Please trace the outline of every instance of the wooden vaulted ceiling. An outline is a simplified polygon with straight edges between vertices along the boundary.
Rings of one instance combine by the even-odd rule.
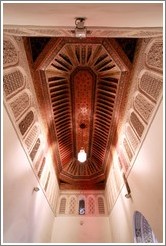
[[[55,162],[55,167],[61,189],[104,189],[107,176],[111,163],[111,154],[117,142],[119,125],[123,118],[127,92],[129,88],[129,80],[136,40],[93,38],[80,39],[74,38],[29,38],[33,63],[34,83],[40,108],[48,129],[48,138],[54,154]],[[77,159],[77,154],[83,146],[87,154],[87,159],[84,163],[80,163]],[[82,124],[86,127],[82,130]]]

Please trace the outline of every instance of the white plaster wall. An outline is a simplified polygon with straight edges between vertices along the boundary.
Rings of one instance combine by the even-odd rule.
[[[126,188],[124,187],[109,217],[113,238],[112,237],[113,242],[120,243],[130,243],[134,242],[133,229],[133,214],[135,210],[140,211],[145,217],[149,223],[153,231],[159,242],[163,242],[163,205],[162,207],[163,199],[163,128],[162,121],[163,123],[162,112],[162,103],[157,112],[155,117],[152,122],[151,126],[144,141],[141,149],[138,155],[134,165],[128,177],[128,182],[130,186],[131,190],[132,198],[130,199],[125,198]]]
[[[17,25],[28,25],[51,26],[75,26],[75,17],[87,17],[86,26],[109,27],[163,27],[163,8],[162,3],[121,3],[103,3],[102,1],[99,3],[3,3],[3,20],[4,24]]]
[[[51,242],[54,243],[108,243],[112,241],[111,236],[111,232],[110,230],[108,217],[87,217],[82,215],[81,217],[81,215],[77,217],[68,217],[70,216],[64,217],[56,217],[55,220],[52,234],[52,238]],[[83,222],[83,224],[82,225],[79,223]]]
[[[34,192],[33,189],[36,185],[39,187],[38,182],[32,170],[25,153],[22,147],[11,122],[4,107],[3,122],[4,126],[3,135],[3,238],[3,243],[45,243],[50,242],[51,236],[52,227],[54,219],[54,216],[50,208],[42,191]]]

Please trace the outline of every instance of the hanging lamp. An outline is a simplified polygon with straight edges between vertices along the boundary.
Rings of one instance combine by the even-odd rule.
[[[87,157],[87,155],[84,149],[83,144],[83,129],[85,129],[85,127],[86,127],[84,123],[80,124],[80,127],[82,131],[82,146],[78,154],[78,161],[82,163],[86,161]]]

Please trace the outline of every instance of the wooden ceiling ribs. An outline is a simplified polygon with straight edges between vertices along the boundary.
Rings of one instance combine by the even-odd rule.
[[[56,38],[55,43],[52,38],[47,44],[37,60],[35,62],[35,69],[45,74],[45,80],[40,76],[41,84],[44,83],[44,89],[38,88],[41,92],[43,98],[47,97],[49,115],[52,115],[53,127],[51,131],[54,131],[53,136],[56,136],[57,147],[55,154],[59,160],[57,165],[60,188],[79,189],[103,189],[105,184],[106,178],[105,168],[107,156],[111,150],[111,146],[114,142],[115,133],[117,128],[115,116],[120,118],[121,112],[121,107],[125,93],[125,89],[128,87],[122,83],[129,78],[131,67],[131,63],[122,49],[114,39],[98,38],[88,38],[84,39],[70,38]],[[84,163],[80,163],[77,159],[77,155],[82,143],[82,134],[84,144],[87,154],[87,159]],[[85,123],[85,130],[80,128],[81,123]]]

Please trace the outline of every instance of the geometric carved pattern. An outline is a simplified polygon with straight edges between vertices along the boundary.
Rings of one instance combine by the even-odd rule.
[[[30,100],[29,95],[25,92],[24,92],[16,98],[11,104],[10,102],[10,106],[16,119],[21,115],[21,113],[25,111],[30,105]]]
[[[74,194],[64,194],[59,197],[59,205],[57,209],[57,212],[60,214],[71,215],[75,215],[75,216],[79,215],[80,201],[81,200],[83,200],[85,205],[85,214],[83,214],[88,216],[91,215],[95,216],[102,215],[106,214],[106,206],[104,198],[103,193],[97,194],[86,194],[82,196],[80,196],[80,193],[76,193]],[[97,211],[95,204],[97,204]]]
[[[104,201],[102,197],[99,197],[98,200],[98,206],[99,214],[105,214],[105,212]]]
[[[20,131],[23,136],[24,134],[27,130],[33,121],[34,119],[34,115],[33,111],[30,111],[25,117],[19,124]]]
[[[3,86],[5,94],[7,96],[11,94],[21,88],[22,88],[25,82],[24,79],[23,74],[17,69],[16,71],[9,73],[5,75],[4,76],[4,88]]]
[[[127,173],[127,171],[129,167],[128,163],[122,149],[123,148],[119,149],[118,153],[119,157],[120,167],[122,167],[125,174],[126,171]]]
[[[148,222],[144,216],[138,211],[135,211],[134,216],[134,239],[135,243],[158,243],[158,242]]]
[[[40,139],[38,138],[35,145],[32,150],[30,154],[30,157],[32,161],[33,161],[38,150],[40,145]]]
[[[43,171],[46,160],[45,156],[42,160],[42,163],[39,170],[38,174],[39,180],[41,176]]]
[[[149,225],[146,219],[143,217],[142,223],[143,225],[142,229],[143,227],[143,232],[144,242],[147,243],[153,243],[153,237],[151,229],[149,226]]]
[[[39,127],[36,121],[35,125],[31,124],[34,118],[34,113],[29,109],[31,104],[30,90],[35,90],[31,86],[31,76],[29,72],[27,77],[24,70],[29,71],[24,48],[23,43],[19,37],[17,41],[19,45],[13,40],[4,40],[3,61],[4,65],[3,88],[4,92],[4,96],[7,101],[8,105],[7,106],[7,110],[9,110],[9,114],[11,114],[13,123],[18,123],[15,130],[19,133],[18,124],[22,135],[27,131],[28,135],[24,143],[23,137],[19,140],[23,142],[23,148],[25,143],[27,145],[27,149],[25,145],[25,151],[31,152],[30,157],[33,160],[36,155],[37,150],[39,152],[40,139],[37,140],[39,133]],[[48,201],[53,208],[53,212],[55,212],[56,197],[59,191],[58,183],[56,183],[57,179],[53,171],[54,176],[55,184],[51,191],[54,196],[54,201],[50,201],[50,197],[47,192]],[[38,159],[37,157],[35,165],[31,166],[36,173],[39,171],[38,175],[41,176],[43,168],[44,168],[45,160],[42,162],[42,167],[38,166],[41,164],[41,158],[43,154],[41,151]],[[46,182],[45,187],[45,191],[50,189],[50,185],[49,181],[50,177],[50,173],[49,172]],[[27,129],[30,124],[33,126],[32,130],[29,135],[29,133]],[[26,84],[28,89],[24,89]]]
[[[115,170],[115,166],[112,166],[109,174],[109,178],[107,182],[108,182],[107,189],[107,196],[109,200],[109,205],[110,205],[109,209],[111,209],[115,203],[120,192],[120,187],[121,185],[119,181],[119,178],[117,178],[117,174]],[[118,160],[119,163],[117,163],[120,169],[118,170],[118,174],[119,176],[120,172],[121,169],[122,172],[122,166],[120,162],[120,157]]]
[[[69,214],[75,214],[76,212],[77,206],[77,202],[75,197],[71,197],[69,204]]]
[[[89,196],[88,203],[88,214],[94,214],[95,212],[95,203],[94,198],[90,197]]]
[[[38,126],[36,125],[34,125],[28,135],[25,140],[25,143],[27,147],[27,149],[30,149],[37,137],[39,133],[39,131],[40,131]]]
[[[137,116],[133,111],[130,116],[130,121],[132,125],[136,131],[139,137],[141,137],[143,133],[144,129],[144,125],[143,125]]]
[[[112,195],[112,202],[113,204],[116,200],[118,196],[118,193],[119,189],[118,191],[117,180],[115,174],[115,170],[113,166],[111,169],[111,183],[110,187],[111,189],[110,190],[112,191],[110,191]]]
[[[125,137],[123,141],[124,149],[125,149],[129,159],[131,162],[131,160],[133,156],[133,155],[129,146]]]
[[[139,143],[139,141],[137,137],[130,126],[131,125],[127,125],[126,128],[126,135],[130,143],[130,145],[132,148],[134,152],[135,152]]]
[[[146,93],[146,95],[150,97],[154,100],[157,101],[158,98],[161,92],[162,88],[162,78],[161,78],[157,76],[151,72],[152,73],[145,71],[147,72],[144,72],[140,79],[139,84],[141,90],[145,93]]]
[[[113,208],[114,194],[114,176],[117,180],[121,178],[120,171],[125,173],[131,167],[132,163],[130,161],[130,167],[126,161],[127,160],[133,161],[134,154],[138,153],[138,150],[147,130],[147,123],[150,123],[152,114],[157,108],[157,104],[160,99],[162,91],[162,76],[161,72],[162,68],[162,45],[158,41],[157,45],[149,45],[154,41],[144,39],[146,40],[139,40],[136,53],[134,59],[135,59],[133,69],[133,76],[131,80],[132,86],[131,95],[132,103],[129,99],[130,104],[125,112],[126,116],[126,122],[124,122],[124,129],[120,132],[118,141],[120,144],[116,148],[118,159],[116,162],[117,166],[119,166],[119,175],[112,175],[112,168],[111,168],[107,182],[106,188],[107,190],[107,199]],[[149,237],[149,229],[146,223],[144,224],[144,228],[138,225],[136,220],[136,231],[137,243],[142,242],[151,242],[152,237]],[[145,232],[145,241],[142,241],[141,235]],[[123,144],[122,148],[120,147],[122,142]],[[128,113],[130,115],[128,118]],[[138,222],[141,223],[141,220]]]
[[[137,243],[141,242],[140,238],[141,240],[141,233],[142,235],[141,230],[141,214],[140,216],[139,212],[135,212],[135,234],[137,241],[136,239]]]
[[[118,155],[118,161],[117,159],[118,165],[118,166],[121,172],[123,170],[123,166],[120,158]]]
[[[66,198],[62,198],[60,202],[59,214],[65,214],[66,206]]]
[[[18,53],[13,44],[8,40],[4,40],[3,47],[3,63],[4,67],[9,66],[15,65],[18,61]]]
[[[43,153],[40,153],[40,157],[38,157],[38,158],[33,166],[35,173],[39,174],[38,173],[39,167],[41,163],[41,158],[43,157]]]
[[[161,70],[163,67],[163,46],[162,41],[157,41],[152,44],[148,53],[146,56],[146,62],[148,66],[152,68],[159,69]]]
[[[143,95],[139,93],[135,98],[133,103],[134,105],[134,107],[143,119],[147,122],[151,114],[154,107],[154,105],[149,102]]]
[[[47,177],[47,179],[44,189],[45,189],[45,193],[46,192],[48,185],[48,184],[50,177],[50,170]]]

